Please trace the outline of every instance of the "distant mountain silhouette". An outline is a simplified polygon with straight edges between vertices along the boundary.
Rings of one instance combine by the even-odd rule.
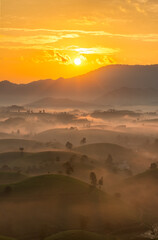
[[[46,97],[48,98],[43,98],[39,100],[33,102],[26,105],[27,107],[36,108],[56,108],[54,107],[63,108],[77,108],[81,107],[86,108],[84,107],[89,107],[93,106],[92,103],[90,103],[74,100],[69,99],[65,98],[58,98]]]
[[[98,98],[97,101],[98,101],[103,104],[128,105],[144,105],[146,104],[155,105],[155,102],[158,101],[158,89],[144,88],[130,88],[125,87],[115,90],[112,91]]]
[[[93,100],[98,99],[101,95],[105,100],[110,99],[107,101],[112,101],[112,98],[117,99],[117,97],[123,93],[124,99],[129,98],[137,98],[138,95],[146,96],[147,93],[147,99],[154,94],[154,99],[152,96],[152,101],[157,101],[156,96],[156,88],[158,91],[158,65],[112,65],[110,66],[103,67],[96,70],[83,75],[67,79],[61,78],[54,80],[49,79],[36,81],[26,84],[15,84],[8,81],[4,81],[0,82],[0,98],[1,104],[15,103],[27,103],[31,101],[34,101],[40,98],[50,97],[57,98],[62,98],[77,99],[82,101]],[[144,96],[141,101],[144,101]],[[133,88],[133,90],[129,90]]]

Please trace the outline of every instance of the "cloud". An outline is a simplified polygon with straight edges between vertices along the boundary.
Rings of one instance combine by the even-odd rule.
[[[22,36],[18,37],[13,35],[14,36],[9,36],[5,34],[4,38],[1,38],[0,41],[1,43],[6,42],[21,42],[26,45],[29,41],[30,44],[44,44],[58,41],[65,38],[78,38],[82,36],[82,35],[97,36],[109,37],[118,38],[127,38],[125,39],[153,42],[157,42],[158,40],[158,34],[156,33],[150,34],[152,33],[146,34],[130,34],[116,33],[112,33],[104,31],[96,31],[76,30],[64,30],[44,29],[37,29],[17,28],[1,28],[0,31],[9,34],[17,32],[25,33],[29,33],[31,34],[39,32],[41,34],[39,34],[35,36]]]
[[[91,26],[96,25],[98,21],[99,20],[93,17],[93,18],[83,16],[82,18],[70,19],[67,21],[74,24],[84,26],[82,25]]]
[[[57,51],[43,51],[41,55],[37,57],[37,56],[33,58],[32,59],[33,62],[37,63],[52,62],[58,62],[59,64],[63,64],[67,65],[72,64],[72,60],[71,60],[70,56],[67,55]]]
[[[120,49],[106,48],[100,47],[97,47],[93,48],[80,48],[72,49],[75,51],[80,53],[81,54],[113,54],[120,51],[118,50]]]
[[[108,56],[104,56],[96,59],[97,64],[101,65],[105,66],[103,65],[116,64],[116,61],[112,58]]]

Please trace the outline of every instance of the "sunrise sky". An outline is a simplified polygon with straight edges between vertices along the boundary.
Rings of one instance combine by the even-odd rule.
[[[0,80],[8,80],[19,83],[48,78],[56,79],[60,77],[70,77],[82,74],[106,65],[113,64],[153,64],[157,63],[158,49],[158,0],[1,0],[0,41]],[[76,65],[74,62],[76,58],[81,60],[81,64]]]

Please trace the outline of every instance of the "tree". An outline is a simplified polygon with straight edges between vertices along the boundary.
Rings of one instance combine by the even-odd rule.
[[[72,165],[69,161],[68,161],[64,163],[63,166],[65,170],[66,174],[70,175],[71,174],[74,172],[74,169]]]
[[[105,162],[106,168],[111,171],[115,171],[114,172],[116,171],[116,166],[115,165],[112,157],[111,154],[109,154]]]
[[[95,173],[93,172],[90,173],[90,177],[91,185],[95,187],[96,187],[97,183],[97,178]]]
[[[103,185],[103,177],[101,177],[98,182],[98,183],[100,190]]]
[[[66,146],[67,149],[70,150],[73,148],[73,144],[68,141],[65,146]]]
[[[23,155],[24,149],[23,147],[20,147],[19,150],[21,153],[21,155]]]
[[[82,145],[86,144],[87,141],[85,137],[81,139],[80,144]]]
[[[150,168],[152,170],[157,169],[157,164],[155,163],[151,163]]]

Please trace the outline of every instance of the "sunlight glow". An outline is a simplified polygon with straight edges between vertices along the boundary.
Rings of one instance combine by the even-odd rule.
[[[80,65],[81,63],[81,59],[80,58],[76,58],[74,61],[75,65]]]

